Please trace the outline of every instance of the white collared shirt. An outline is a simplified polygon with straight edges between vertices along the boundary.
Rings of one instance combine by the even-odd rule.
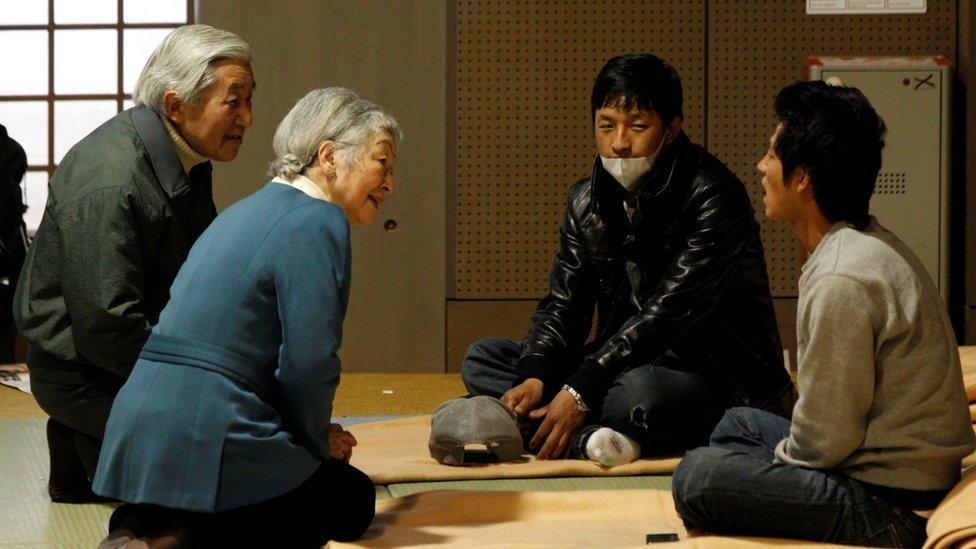
[[[288,181],[280,177],[276,177],[271,180],[274,182],[284,184],[294,187],[311,197],[319,200],[328,201],[328,198],[322,189],[310,179],[303,175],[299,174],[294,176],[293,181]]]

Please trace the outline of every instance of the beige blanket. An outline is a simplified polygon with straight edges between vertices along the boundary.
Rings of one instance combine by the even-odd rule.
[[[976,346],[962,346],[960,349],[960,355],[967,397],[970,404],[970,412],[974,430],[976,432]],[[963,463],[964,468],[969,468],[976,465],[976,453],[964,458]],[[974,518],[974,524],[976,524],[976,518]]]
[[[928,521],[927,528],[928,538],[925,545],[925,549],[959,547],[976,548],[976,472],[970,471],[940,504]]]
[[[595,476],[625,476],[672,473],[680,460],[676,457],[653,459],[642,459],[630,464],[612,468],[604,468],[591,461],[570,460],[537,461],[531,456],[525,456],[527,461],[519,462],[466,466],[449,466],[440,464],[430,457],[427,445],[430,432],[430,416],[415,417],[355,425],[348,429],[357,439],[358,443],[353,452],[351,464],[368,474],[375,484],[455,480]]]
[[[928,539],[925,545],[926,549],[955,547],[962,548],[976,548],[976,471],[969,469],[968,474],[950,493],[938,507],[930,518],[927,527]],[[976,406],[976,346],[960,347],[960,352],[967,395],[971,404],[971,412]],[[976,463],[976,455],[970,455],[963,462],[964,466],[970,467]],[[972,417],[976,421],[976,414]]]
[[[377,501],[377,517],[361,541],[349,544],[332,542],[329,548],[443,547],[558,547],[615,548],[619,547],[646,548],[646,535],[652,534],[675,533],[681,538],[680,542],[656,544],[650,546],[693,548],[825,547],[830,545],[761,538],[737,538],[713,536],[689,538],[674,508],[670,492],[654,490],[611,490],[605,491],[549,492],[479,492],[449,491],[427,492],[401,498]]]

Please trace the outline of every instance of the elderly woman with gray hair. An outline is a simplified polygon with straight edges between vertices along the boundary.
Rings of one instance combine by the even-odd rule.
[[[393,173],[400,133],[396,121],[379,107],[344,88],[315,89],[298,102],[279,125],[274,140],[273,180],[259,191],[224,211],[198,240],[171,288],[171,297],[112,410],[94,484],[95,493],[129,502],[114,513],[105,547],[116,546],[135,538],[168,538],[178,544],[209,546],[318,546],[331,539],[350,540],[360,537],[372,520],[376,493],[368,477],[348,464],[356,439],[331,421],[332,405],[340,374],[339,349],[350,284],[349,225],[368,225],[394,186]]]
[[[251,92],[254,87],[249,44],[234,34],[204,25],[188,25],[173,30],[150,56],[136,84],[134,98],[137,106],[113,117],[76,144],[61,161],[51,181],[44,215],[21,272],[12,311],[19,329],[29,344],[27,357],[33,393],[42,409],[50,416],[46,430],[50,457],[49,493],[54,502],[79,503],[96,499],[90,488],[107,419],[115,395],[125,381],[169,297],[169,289],[192,244],[216,216],[211,189],[211,160],[230,161],[236,157],[246,129],[251,125]]]

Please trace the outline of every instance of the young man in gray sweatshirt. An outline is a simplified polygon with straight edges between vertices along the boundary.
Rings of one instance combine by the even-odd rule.
[[[675,472],[673,486],[676,508],[690,528],[728,534],[787,537],[839,543],[897,547],[920,546],[925,539],[925,517],[959,479],[961,459],[974,450],[974,437],[965,396],[956,341],[938,291],[916,256],[867,212],[880,164],[886,126],[858,89],[802,81],[783,89],[775,101],[779,120],[758,168],[763,176],[765,214],[770,220],[790,223],[799,242],[809,256],[800,276],[797,323],[799,399],[791,421],[753,408],[731,408],[712,433],[709,446],[689,452]]]

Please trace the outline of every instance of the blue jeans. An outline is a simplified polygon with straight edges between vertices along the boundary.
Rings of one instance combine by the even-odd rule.
[[[673,479],[673,494],[677,511],[689,527],[722,534],[779,537],[838,543],[887,547],[920,547],[926,538],[925,519],[908,510],[891,505],[867,490],[863,484],[849,477],[832,472],[773,462],[776,443],[789,436],[790,421],[773,414],[752,408],[731,408],[712,432],[709,446],[688,452],[676,470]]]
[[[694,373],[675,356],[668,353],[652,363],[622,373],[614,380],[602,402],[586,403],[592,410],[587,419],[588,423],[574,441],[570,456],[578,458],[589,434],[603,426],[622,432],[640,443],[645,454],[658,454],[683,450],[705,444],[712,429],[724,411],[727,399],[715,393],[698,374]],[[461,368],[462,379],[471,394],[499,397],[512,387],[518,376],[516,365],[521,353],[520,343],[502,338],[489,338],[474,343],[469,349]],[[562,387],[562,383],[545,385],[542,405],[548,403]]]

